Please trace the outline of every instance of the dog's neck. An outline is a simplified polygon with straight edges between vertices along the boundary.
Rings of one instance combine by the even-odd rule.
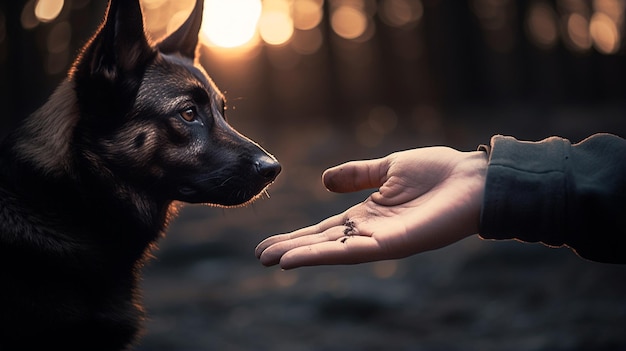
[[[135,238],[137,246],[149,245],[164,231],[168,220],[176,211],[171,202],[163,199],[155,199],[132,188],[115,179],[111,182],[117,185],[115,190],[104,187],[99,178],[107,175],[99,174],[79,173],[77,165],[78,159],[72,148],[73,134],[80,118],[74,83],[70,80],[65,80],[57,88],[45,104],[26,119],[15,134],[10,151],[6,149],[4,165],[11,168],[1,172],[17,172],[21,175],[14,177],[0,177],[0,183],[5,183],[10,178],[14,179],[13,184],[0,184],[9,191],[20,193],[37,193],[37,216],[62,217],[81,213],[86,222],[93,216],[113,216],[125,218],[125,228],[110,228],[111,231],[129,232],[120,235],[128,234]],[[74,223],[78,225],[79,219],[66,218],[67,223]],[[81,189],[89,189],[89,194],[83,193]],[[24,171],[32,168],[36,172]],[[23,192],[19,188],[30,189]],[[107,234],[115,236],[115,232]]]
[[[71,135],[79,119],[78,106],[73,82],[66,80],[60,84],[44,105],[28,117],[21,128],[21,138],[16,141],[15,149],[20,159],[26,160],[43,173],[55,176],[70,174],[72,168],[71,163],[70,147]]]

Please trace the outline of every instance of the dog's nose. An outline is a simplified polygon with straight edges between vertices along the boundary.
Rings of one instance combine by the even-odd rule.
[[[267,180],[274,180],[278,175],[282,169],[280,164],[273,158],[265,155],[258,158],[254,163],[256,171]]]

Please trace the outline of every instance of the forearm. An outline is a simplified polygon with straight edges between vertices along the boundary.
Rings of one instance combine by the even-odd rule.
[[[491,142],[491,150],[481,217],[480,235],[484,238],[495,239],[517,239],[530,242],[541,242],[553,246],[568,245],[584,257],[597,261],[626,263],[626,141],[613,135],[597,134],[574,146],[566,139],[554,137],[538,142],[523,142],[510,137],[494,136]]]

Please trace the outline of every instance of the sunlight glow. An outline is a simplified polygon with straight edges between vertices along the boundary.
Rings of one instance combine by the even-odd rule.
[[[209,43],[219,47],[232,48],[244,45],[254,39],[256,35],[256,29],[261,13],[262,5],[260,0],[206,0],[205,4],[202,31]]]
[[[160,8],[164,4],[166,0],[142,0],[142,3],[146,8],[151,9],[156,9]]]
[[[205,6],[201,40],[212,50],[249,55],[265,45],[276,46],[288,45],[296,53],[302,55],[313,55],[325,44],[327,29],[323,22],[327,22],[332,33],[343,39],[358,43],[367,42],[376,32],[377,19],[387,26],[407,30],[415,27],[425,15],[425,0],[205,0]],[[529,3],[527,12],[523,13],[525,34],[532,43],[541,49],[550,50],[561,42],[571,51],[586,52],[593,48],[602,54],[607,55],[623,52],[625,44],[626,10],[626,0],[591,0],[587,2],[564,0],[561,5],[555,5],[547,1],[534,1]],[[515,44],[514,31],[510,22],[516,18],[518,10],[512,0],[474,0],[469,2],[485,33],[485,38],[490,48],[497,51],[506,52]],[[140,0],[146,15],[146,28],[156,37],[161,37],[175,31],[186,18],[195,0]],[[27,0],[23,8],[20,19],[23,29],[33,29],[42,23],[56,21],[70,2],[63,0]],[[71,9],[76,8],[76,0],[72,0]],[[59,43],[48,43],[53,48]],[[0,40],[3,34],[0,27]],[[84,4],[90,0],[81,0]]]
[[[169,20],[166,26],[166,31],[169,35],[170,34],[172,33],[182,25],[189,15],[188,11],[179,11],[175,13],[174,13]]]

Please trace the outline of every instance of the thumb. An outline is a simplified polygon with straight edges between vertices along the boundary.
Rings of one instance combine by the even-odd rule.
[[[383,158],[379,159],[355,161],[348,162],[328,169],[323,173],[322,178],[323,183],[328,190],[340,193],[353,192],[373,188],[378,188],[386,181],[388,166],[388,162]]]

